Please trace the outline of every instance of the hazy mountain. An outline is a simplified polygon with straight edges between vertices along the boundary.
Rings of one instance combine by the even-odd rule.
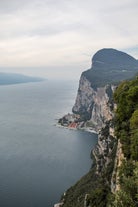
[[[138,71],[138,62],[136,59],[129,55],[123,52],[113,49],[108,48],[106,49],[102,49],[100,50],[93,56],[92,61],[92,65],[90,69],[82,73],[91,83],[93,88],[94,87],[99,87],[103,86],[107,84],[119,82],[123,80],[128,79],[134,76]]]
[[[43,81],[44,79],[42,78],[27,76],[19,74],[13,73],[0,73],[0,85],[4,85],[17,84],[21,83],[36,82]]]

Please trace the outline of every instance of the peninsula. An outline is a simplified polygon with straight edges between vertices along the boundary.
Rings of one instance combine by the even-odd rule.
[[[42,81],[44,80],[43,78],[35,77],[28,76],[20,74],[12,73],[6,73],[0,72],[0,85],[6,85],[19,84],[23,83],[36,82]]]
[[[68,114],[59,120],[59,123],[64,126],[71,128],[83,128],[84,126],[94,130],[98,133],[98,143],[92,153],[94,163],[89,172],[82,178],[63,195],[58,206],[69,207],[110,207],[114,206],[121,207],[131,206],[136,207],[138,203],[137,194],[138,152],[138,136],[137,129],[138,118],[137,114],[138,106],[138,79],[136,75],[138,72],[138,61],[131,56],[123,52],[111,48],[107,48],[98,51],[92,58],[92,67],[81,74],[78,91],[75,103],[72,110],[74,114]]]

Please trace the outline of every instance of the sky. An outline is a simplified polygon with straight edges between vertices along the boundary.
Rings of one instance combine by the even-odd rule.
[[[80,77],[81,72],[91,67],[91,58],[99,49],[106,48],[114,48],[125,52],[138,59],[138,0],[58,0],[0,0],[0,72],[13,72],[36,76],[51,78],[76,79]]]

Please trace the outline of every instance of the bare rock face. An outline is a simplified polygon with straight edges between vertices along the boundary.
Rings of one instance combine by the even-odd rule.
[[[79,87],[77,96],[75,104],[72,109],[74,113],[79,114],[82,116],[82,119],[87,120],[91,120],[93,124],[95,130],[97,130],[104,126],[105,122],[111,120],[113,115],[111,110],[112,106],[112,95],[115,88],[114,86],[108,85],[96,89],[96,90],[92,88],[90,81],[83,75],[82,75],[80,79]]]
[[[92,111],[91,116],[91,120],[93,121],[96,128],[99,129],[105,125],[105,122],[111,120],[113,115],[111,109],[112,102],[111,104],[110,99],[110,97],[108,93],[107,94],[107,89],[111,88],[110,89],[112,94],[113,94],[114,89],[115,88],[108,85],[106,86],[101,88],[97,88],[97,90],[93,96],[93,98],[94,102]]]
[[[93,96],[95,93],[95,92],[91,86],[91,84],[86,77],[82,75],[80,79],[78,92],[75,104],[73,107],[72,111],[77,114],[79,114],[86,120],[90,119],[91,118],[91,114],[93,106]]]
[[[88,173],[92,173],[92,177],[100,178],[104,178],[104,182],[110,186],[112,193],[120,187],[117,184],[118,178],[118,174],[116,174],[116,169],[121,161],[122,156],[123,156],[120,145],[115,137],[114,132],[114,124],[113,120],[114,114],[113,112],[116,107],[115,103],[113,101],[113,94],[116,87],[121,81],[129,79],[133,77],[138,71],[138,61],[134,58],[127,54],[114,49],[109,48],[100,50],[93,56],[92,61],[92,65],[90,69],[83,72],[80,79],[78,91],[75,103],[72,110],[74,114],[79,114],[79,118],[76,122],[83,122],[85,127],[89,127],[97,131],[98,135],[98,142],[96,146],[92,152],[92,156],[94,157],[94,162],[93,169],[95,170]],[[75,201],[78,207],[79,205],[81,194],[81,187],[84,192],[84,185],[82,188],[82,182],[81,185],[76,185],[68,192],[66,198],[65,206],[70,206],[70,200],[68,200],[68,193],[71,194],[69,198],[73,198],[74,194],[78,189],[79,194],[77,200],[75,197]],[[84,197],[84,202],[81,206],[90,206],[89,198],[88,189],[86,189],[86,193]],[[85,181],[90,181],[88,177],[84,177]],[[91,182],[92,188],[95,187]]]
[[[100,50],[93,56],[92,61],[92,65],[90,69],[82,73],[79,84],[78,93],[76,99],[75,104],[72,109],[73,113],[78,114],[81,116],[82,121],[86,121],[90,120],[93,124],[94,130],[98,130],[105,125],[105,121],[108,121],[112,119],[113,113],[112,115],[113,103],[112,98],[115,87],[120,81],[128,79],[134,76],[138,71],[138,63],[136,59],[129,55],[120,51],[110,48]]]
[[[96,162],[96,170],[97,174],[102,173],[107,167],[109,165],[113,162],[112,157],[115,157],[116,141],[114,134],[114,129],[112,121],[114,115],[113,110],[115,106],[113,99],[113,94],[118,83],[123,80],[130,78],[134,76],[138,70],[138,63],[136,59],[125,53],[112,49],[102,49],[95,54],[92,59],[92,65],[90,69],[82,73],[79,84],[78,92],[75,103],[72,110],[74,114],[79,114],[81,118],[80,120],[84,121],[86,123],[91,123],[91,128],[98,132],[98,143],[93,152]]]
[[[77,96],[75,104],[73,108],[73,112],[79,114],[82,118],[83,119],[87,121],[89,118],[89,120],[92,124],[94,130],[98,132],[98,143],[94,150],[93,151],[93,155],[96,161],[96,172],[97,174],[101,174],[106,167],[113,161],[110,157],[112,156],[112,152],[114,149],[116,144],[114,140],[114,129],[112,125],[113,112],[114,104],[112,99],[114,90],[115,90],[115,86],[106,84],[106,86],[97,88],[97,89],[92,88],[90,81],[84,76],[82,75],[80,79],[79,87]]]

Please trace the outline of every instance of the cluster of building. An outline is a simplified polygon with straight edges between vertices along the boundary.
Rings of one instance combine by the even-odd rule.
[[[80,121],[80,115],[76,114],[72,114],[68,113],[68,114],[64,116],[60,119],[59,119],[58,123],[62,126],[74,129],[81,128],[84,126],[84,122]]]

